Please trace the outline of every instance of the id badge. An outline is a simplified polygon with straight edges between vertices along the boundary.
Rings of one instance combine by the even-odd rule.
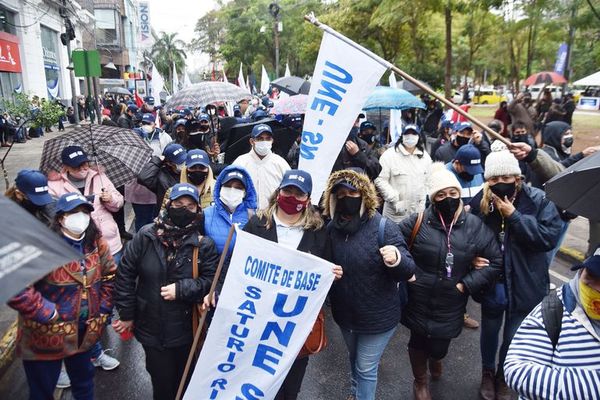
[[[453,253],[449,252],[450,253],[447,253],[445,262],[446,266],[447,278],[451,278],[452,273],[452,269],[454,265],[454,257]]]
[[[505,236],[505,232],[503,231],[501,231],[498,235],[499,241],[501,246],[501,250],[504,251]]]

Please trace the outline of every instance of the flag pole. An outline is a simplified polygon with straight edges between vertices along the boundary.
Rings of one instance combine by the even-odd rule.
[[[205,309],[202,313],[199,323],[186,364],[179,386],[175,400],[181,400],[186,381],[190,370],[201,335],[203,326],[205,322],[208,313],[208,309]],[[218,266],[216,271],[207,297],[212,300],[224,263],[226,257],[229,249],[230,243],[233,237],[233,233],[235,232],[235,225],[231,225],[223,252],[221,254]]]
[[[438,100],[456,112],[469,120],[487,133],[492,137],[502,142],[509,147],[513,146],[511,142],[487,126],[478,119],[470,115],[459,107],[418,80],[389,62],[385,60],[369,50],[357,44],[353,41],[326,25],[318,21],[314,13],[305,16],[304,19],[326,32],[341,40],[382,64],[387,68],[392,70],[406,80],[410,82]]]

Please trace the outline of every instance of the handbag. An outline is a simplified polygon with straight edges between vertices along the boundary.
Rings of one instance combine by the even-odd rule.
[[[307,338],[298,355],[298,357],[303,357],[320,352],[326,347],[328,341],[325,332],[325,320],[323,310],[320,310],[312,329]]]

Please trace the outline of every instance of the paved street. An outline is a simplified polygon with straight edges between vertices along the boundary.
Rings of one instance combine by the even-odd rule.
[[[144,368],[144,355],[140,345],[136,341],[122,342],[112,329],[108,328],[107,334],[104,338],[104,347],[113,349],[112,354],[121,361],[121,366],[112,372],[98,371],[96,378],[96,398],[100,400],[118,399],[145,400],[151,398],[151,388],[149,377]],[[455,400],[477,399],[480,375],[479,342],[479,331],[465,330],[462,335],[452,343],[449,354],[444,363],[444,378],[432,386],[433,398]],[[332,399],[344,399],[348,385],[348,363],[344,343],[335,324],[329,317],[326,327],[330,343],[325,351],[312,357],[304,382],[300,400]],[[385,400],[406,399],[412,396],[412,378],[406,350],[408,332],[404,327],[400,327],[386,350],[380,367],[377,399]],[[25,144],[16,145],[7,159],[7,169],[12,183],[18,170],[26,167],[37,168],[43,139],[35,139]],[[21,363],[17,360],[0,380],[0,399],[22,400],[27,398],[27,390]],[[552,281],[559,286],[562,280],[574,275],[564,262],[558,259],[552,266]],[[581,246],[584,240],[587,225],[585,220],[577,220],[569,230],[577,233],[568,237],[570,241]],[[6,308],[0,310],[0,320],[3,324],[2,328],[14,320],[14,313]],[[479,306],[471,301],[468,312],[479,321]],[[69,390],[63,393],[62,399],[71,399]],[[59,133],[47,134],[45,139],[53,137]]]

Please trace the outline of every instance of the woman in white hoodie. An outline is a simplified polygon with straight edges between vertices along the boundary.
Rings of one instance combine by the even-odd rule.
[[[419,127],[411,124],[404,127],[402,134],[394,146],[383,153],[379,161],[382,169],[375,181],[377,187],[384,200],[383,215],[397,223],[409,215],[424,211],[427,193],[426,184],[432,161],[429,155],[425,150]]]

